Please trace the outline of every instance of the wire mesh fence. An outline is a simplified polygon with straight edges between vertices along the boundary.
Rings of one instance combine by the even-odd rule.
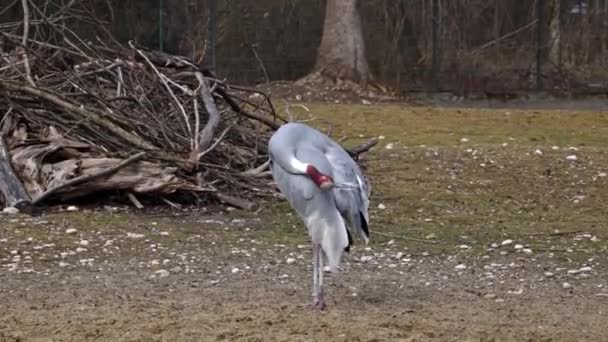
[[[370,67],[378,81],[403,92],[449,92],[461,96],[508,96],[540,90],[573,94],[605,94],[608,84],[608,0],[365,0],[358,3]],[[283,80],[295,80],[309,73],[313,68],[322,34],[326,0],[158,0],[125,1],[117,0],[89,0],[90,6],[120,41],[132,39],[149,47],[187,56],[217,71],[218,75],[243,84],[253,84]],[[0,13],[0,25],[5,25],[20,18],[19,6],[9,7]],[[69,0],[44,0],[48,3],[67,3]]]

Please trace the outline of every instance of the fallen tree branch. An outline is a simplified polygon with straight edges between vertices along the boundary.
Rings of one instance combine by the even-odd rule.
[[[196,71],[195,75],[200,84],[200,95],[204,103],[206,109],[209,115],[209,118],[205,126],[201,132],[196,132],[198,135],[197,140],[198,138],[197,160],[203,155],[203,151],[207,150],[212,143],[214,134],[220,122],[220,114],[214,101],[208,84],[202,73]]]
[[[232,124],[226,128],[220,135],[212,145],[205,150],[198,154],[197,160],[199,160],[204,156],[213,150],[223,139],[229,131],[231,129],[235,126]]]
[[[22,0],[23,16],[23,34],[22,39],[23,59],[26,76],[27,81],[33,86],[36,86],[32,76],[31,69],[27,52],[27,45],[30,25],[29,24],[29,11],[28,0]]]
[[[256,210],[257,206],[255,203],[239,198],[218,192],[213,192],[214,196],[219,200],[234,207],[242,209],[249,211]]]
[[[357,146],[353,148],[345,150],[347,151],[347,152],[353,159],[358,160],[359,155],[363,153],[367,152],[373,147],[378,144],[379,141],[378,138],[372,138],[365,143]]]
[[[72,179],[66,182],[47,190],[32,201],[32,205],[37,205],[44,201],[50,196],[56,193],[61,190],[71,186],[75,186],[92,180],[98,178],[110,175],[127,166],[137,161],[141,160],[145,156],[146,152],[140,152],[124,160],[113,167],[109,168],[97,173],[78,177]]]
[[[241,174],[239,175],[253,177],[258,177],[262,174],[263,174],[265,170],[269,168],[270,163],[270,159],[269,159],[261,165],[255,168],[251,169],[241,172]]]
[[[130,192],[127,192],[127,196],[128,198],[133,204],[136,208],[140,210],[144,208],[144,207],[134,194]]]

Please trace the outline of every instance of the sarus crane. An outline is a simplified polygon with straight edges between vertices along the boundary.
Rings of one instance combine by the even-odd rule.
[[[307,228],[313,251],[313,297],[312,306],[316,309],[325,309],[323,289],[324,255],[331,273],[337,273],[343,251],[348,252],[353,241],[349,229],[363,239],[367,245],[369,238],[369,217],[368,213],[370,190],[370,185],[357,164],[341,146],[323,133],[305,124],[292,122],[282,126],[274,133],[269,142],[270,169],[279,189],[302,220]]]

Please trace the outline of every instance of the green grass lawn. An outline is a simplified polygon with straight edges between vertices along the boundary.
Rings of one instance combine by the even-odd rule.
[[[608,118],[607,113],[497,109],[473,109],[414,107],[391,105],[368,106],[362,105],[331,105],[312,103],[307,105],[313,116],[325,118],[311,121],[312,125],[326,132],[328,119],[333,124],[333,138],[348,136],[345,146],[355,145],[375,136],[385,136],[375,148],[363,158],[366,172],[372,183],[371,215],[373,243],[382,243],[393,239],[413,250],[442,253],[468,245],[474,250],[483,251],[491,244],[510,239],[535,249],[552,249],[558,252],[572,248],[572,237],[577,234],[586,236],[574,243],[574,254],[579,249],[605,249],[607,211],[606,178],[603,172],[607,172]],[[297,217],[284,215],[290,209],[284,203],[267,211],[273,223],[298,235],[295,225],[302,229]],[[601,241],[591,242],[589,236],[595,236]],[[393,238],[389,235],[394,235],[413,239]],[[566,159],[574,154],[576,160]],[[387,209],[378,209],[381,203]]]

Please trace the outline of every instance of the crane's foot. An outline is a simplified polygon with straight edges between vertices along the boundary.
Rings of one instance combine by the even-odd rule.
[[[324,300],[323,297],[313,297],[313,301],[311,305],[312,309],[320,311],[326,309],[326,305]]]

